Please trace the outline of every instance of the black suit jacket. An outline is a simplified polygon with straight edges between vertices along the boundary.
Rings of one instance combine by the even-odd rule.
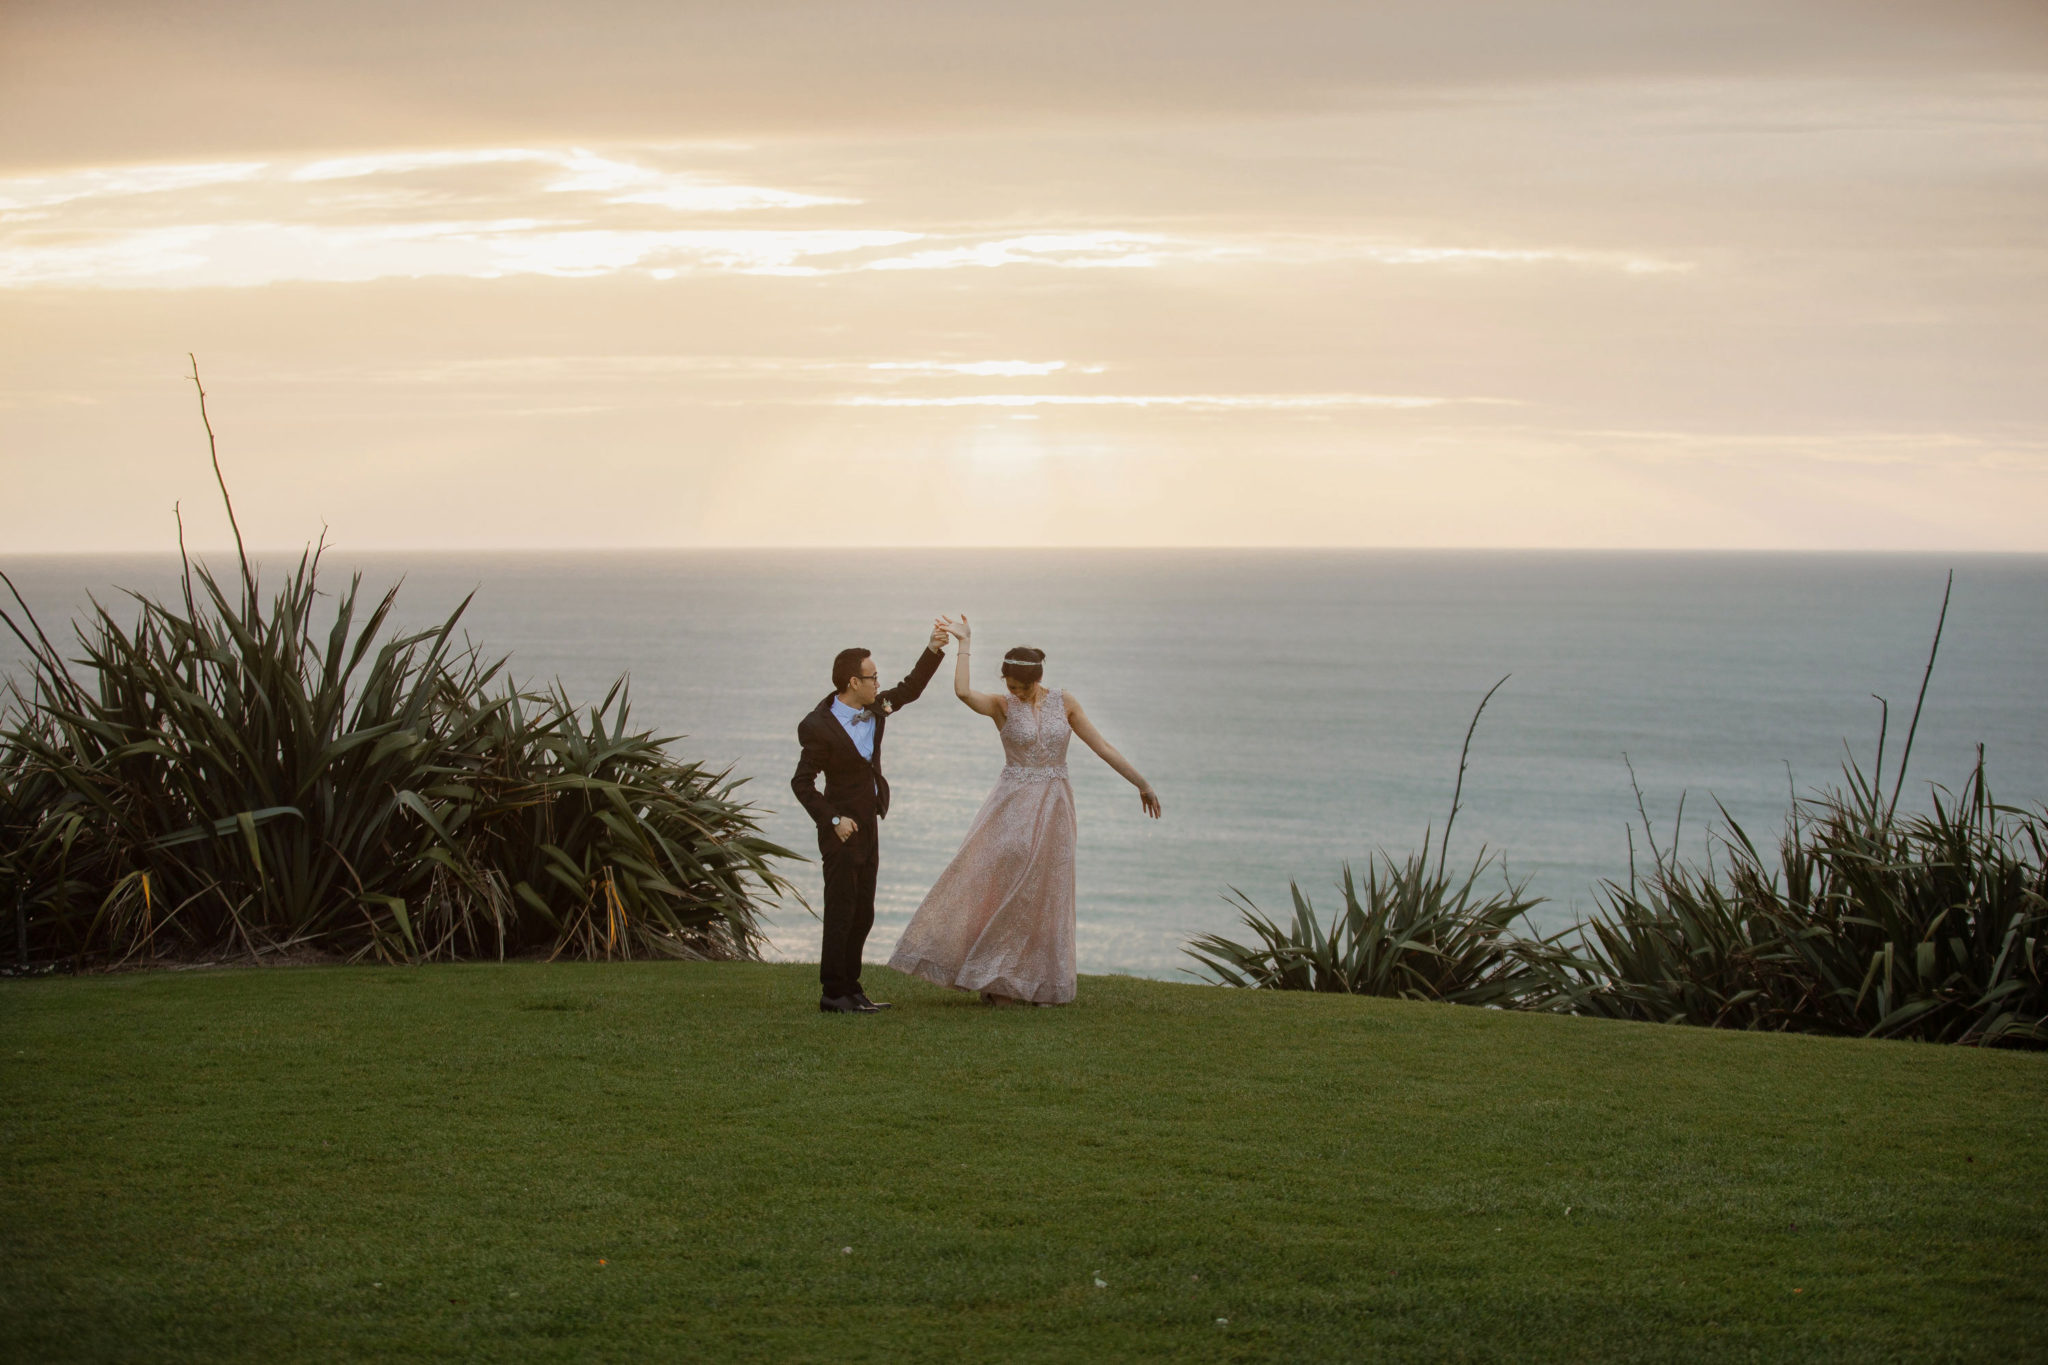
[[[872,760],[864,758],[831,710],[834,694],[829,694],[797,724],[801,753],[791,784],[796,797],[817,824],[821,840],[837,840],[830,826],[834,816],[849,816],[858,821],[862,834],[871,836],[889,808],[889,786],[882,772],[883,743],[889,713],[918,699],[944,657],[928,646],[909,675],[892,688],[880,693],[873,707],[876,717]],[[824,789],[821,795],[815,781],[820,772],[824,777]]]

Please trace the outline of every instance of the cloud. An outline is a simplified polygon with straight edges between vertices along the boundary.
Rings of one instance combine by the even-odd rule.
[[[290,281],[342,283],[392,278],[450,277],[488,279],[519,275],[588,277],[653,266],[758,275],[808,275],[824,273],[812,260],[901,245],[920,235],[902,231],[845,229],[627,230],[563,227],[532,219],[384,224],[367,227],[259,222],[149,229],[103,234],[96,240],[44,246],[11,246],[0,254],[0,287],[179,288],[255,286]]]
[[[286,177],[294,183],[314,183],[369,177],[409,176],[424,172],[490,165],[533,165],[553,168],[558,173],[539,188],[545,193],[590,195],[607,204],[645,204],[686,212],[734,212],[753,209],[797,208],[854,203],[859,201],[721,181],[693,173],[664,170],[636,161],[581,149],[482,148],[391,152],[319,160],[298,167]]]
[[[1159,265],[1170,255],[1211,254],[1199,246],[1162,236],[1118,231],[1094,231],[1070,233],[1036,234],[979,241],[867,262],[862,268],[870,270],[917,270],[1001,267],[1015,265],[1048,265],[1073,268],[1145,268]]]
[[[638,354],[551,354],[466,358],[416,366],[326,367],[312,371],[273,372],[272,378],[293,383],[392,383],[446,386],[550,383],[632,382],[649,378],[715,379],[722,387],[733,379],[768,379],[839,384],[849,381],[893,385],[918,379],[1040,377],[1056,373],[1099,374],[1106,370],[1102,365],[1074,366],[1065,361],[988,360],[984,361],[887,360],[761,355],[646,353]]]
[[[126,165],[83,168],[51,174],[0,179],[0,212],[239,185],[249,190],[240,200],[210,195],[199,201],[211,208],[246,208],[274,216],[314,217],[333,200],[307,188],[360,179],[423,184],[446,192],[459,183],[466,197],[530,198],[534,194],[574,195],[596,204],[647,205],[683,212],[727,213],[757,209],[787,209],[856,203],[849,199],[730,181],[655,164],[667,154],[658,149],[632,154],[607,155],[580,148],[469,147],[385,151],[284,164],[256,161]],[[484,168],[532,168],[525,173],[482,183],[454,180],[454,173]],[[179,206],[160,202],[136,207],[135,212],[157,214]]]
[[[1046,375],[1067,369],[1065,361],[1036,362],[1017,360],[994,360],[971,362],[906,361],[870,363],[867,368],[872,371],[891,371],[926,376],[1028,377]],[[1103,366],[1081,368],[1080,373],[1101,373]]]
[[[0,253],[0,288],[81,285],[123,288],[164,287],[207,265],[212,233],[204,227],[135,230],[84,243],[45,247],[12,247]]]
[[[1355,260],[1393,266],[1524,265],[1558,264],[1618,270],[1634,274],[1688,271],[1694,263],[1635,253],[1542,247],[1483,247],[1379,241],[1337,236],[1309,237],[1287,234],[1190,236],[1105,230],[1003,237],[927,249],[864,263],[864,270],[929,270],[1033,265],[1072,268],[1149,268],[1185,263],[1308,264]]]
[[[398,150],[276,164],[256,161],[96,168],[0,182],[0,288],[194,288],[409,278],[587,277],[642,269],[660,280],[702,273],[783,276],[1024,268],[1141,270],[1206,265],[1308,265],[1350,260],[1404,267],[1573,265],[1638,273],[1689,268],[1686,263],[1637,254],[1516,245],[1431,244],[1328,236],[1180,233],[1099,228],[1022,233],[928,228],[900,221],[806,229],[750,226],[725,229],[675,226],[677,215],[774,214],[861,201],[714,177],[664,164],[671,152],[486,147]],[[362,184],[341,195],[329,187]]]
[[[1423,264],[1489,264],[1552,263],[1614,269],[1633,274],[1692,271],[1693,262],[1622,253],[1558,249],[1522,249],[1384,245],[1361,245],[1353,247],[1333,246],[1330,253],[1390,265]]]
[[[401,175],[422,171],[481,165],[527,163],[549,159],[549,153],[519,148],[472,148],[423,151],[397,151],[315,160],[295,168],[286,178],[297,183],[320,182],[378,176]]]
[[[170,165],[150,165],[84,169],[49,175],[0,179],[0,213],[49,208],[82,200],[153,195],[253,180],[267,169],[266,163],[245,161]]]
[[[836,406],[899,408],[997,408],[1078,407],[1186,408],[1205,410],[1299,410],[1359,408],[1420,409],[1456,404],[1507,404],[1513,400],[1353,393],[1321,394],[1161,394],[1139,395],[1052,394],[996,394],[938,396],[848,395],[832,400]]]

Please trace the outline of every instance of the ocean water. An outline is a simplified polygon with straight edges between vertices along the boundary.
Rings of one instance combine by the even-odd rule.
[[[525,681],[560,680],[593,701],[618,674],[629,674],[635,719],[747,778],[770,835],[801,853],[811,828],[789,792],[797,720],[829,690],[829,659],[844,645],[870,647],[889,683],[911,668],[936,613],[968,613],[976,629],[977,685],[992,690],[1001,650],[1026,643],[1048,651],[1047,682],[1068,689],[1162,794],[1165,820],[1144,820],[1135,792],[1076,741],[1070,757],[1080,816],[1079,951],[1082,971],[1183,976],[1187,938],[1236,923],[1224,894],[1236,887],[1268,910],[1286,907],[1290,880],[1327,907],[1343,863],[1414,849],[1445,824],[1465,728],[1486,689],[1511,674],[1479,722],[1450,853],[1455,864],[1490,849],[1544,898],[1529,927],[1552,931],[1591,911],[1602,879],[1627,880],[1631,824],[1638,859],[1648,859],[1626,754],[1659,842],[1704,858],[1722,809],[1756,835],[1776,832],[1793,792],[1834,780],[1850,751],[1870,764],[1882,695],[1893,707],[1887,772],[1897,761],[1950,567],[1955,593],[1913,755],[1906,803],[1924,802],[1927,781],[1959,786],[1983,743],[2000,799],[2036,806],[2048,795],[2048,557],[1497,552],[829,551],[332,556],[335,584],[353,567],[373,586],[404,579],[400,613],[411,623],[437,619],[471,591],[467,630]],[[950,658],[921,701],[892,718],[886,755],[896,806],[885,826],[878,921],[867,956],[883,960],[1002,766],[994,727],[952,698]],[[172,591],[172,559],[83,557],[0,558],[48,627],[117,587]],[[817,923],[793,902],[772,911],[774,952],[815,959]],[[816,903],[816,867],[789,869]],[[3,640],[0,669],[19,668],[19,651]]]

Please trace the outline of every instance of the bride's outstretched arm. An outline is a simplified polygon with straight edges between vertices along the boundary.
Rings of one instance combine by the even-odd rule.
[[[1006,698],[994,694],[975,691],[971,686],[971,631],[964,613],[958,621],[942,617],[941,624],[958,642],[954,683],[956,695],[965,705],[1001,724],[1006,714]]]
[[[1160,818],[1162,809],[1159,798],[1150,785],[1118,750],[1105,739],[1087,716],[1078,700],[1069,693],[1064,695],[1066,713],[1072,730],[1116,772],[1139,789],[1141,803],[1146,813],[1155,819]]]

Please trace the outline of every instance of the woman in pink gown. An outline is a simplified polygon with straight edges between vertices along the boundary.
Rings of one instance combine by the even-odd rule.
[[[1076,996],[1075,809],[1066,763],[1068,740],[1075,734],[1138,789],[1145,813],[1158,819],[1161,805],[1150,785],[1094,727],[1073,695],[1042,685],[1042,650],[1012,649],[1002,664],[1006,693],[979,693],[970,688],[970,631],[965,615],[944,625],[960,641],[955,673],[955,695],[998,726],[1006,761],[995,787],[975,817],[956,856],[936,881],[901,936],[888,965],[948,987],[979,991],[986,1003],[1054,1005],[1070,1002]]]

